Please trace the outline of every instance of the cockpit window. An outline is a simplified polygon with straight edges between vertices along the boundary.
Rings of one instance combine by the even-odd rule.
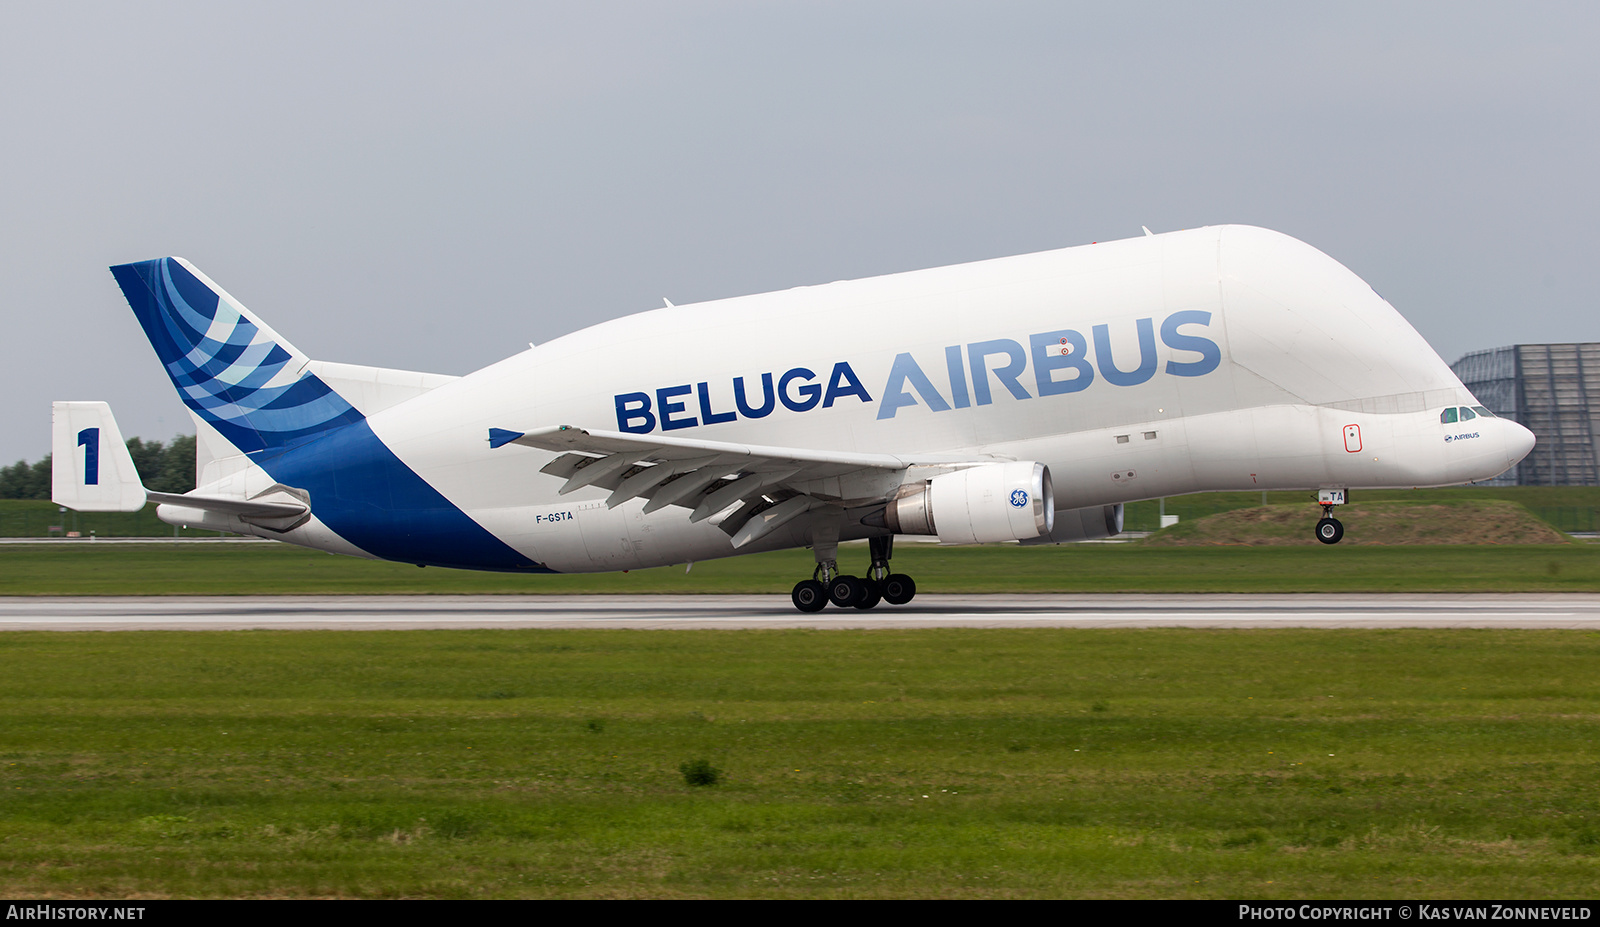
[[[1477,418],[1476,414],[1470,409],[1466,407],[1462,407],[1459,409],[1461,422],[1467,421]]]
[[[1479,415],[1483,417],[1497,417],[1493,412],[1482,406],[1475,406],[1471,408]]]
[[[1442,424],[1456,423],[1458,419],[1457,409],[1454,407],[1445,409],[1442,413],[1440,420]]]

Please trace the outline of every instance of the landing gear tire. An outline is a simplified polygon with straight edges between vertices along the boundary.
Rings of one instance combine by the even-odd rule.
[[[827,587],[827,596],[835,606],[842,608],[855,607],[857,603],[863,600],[866,595],[866,589],[863,583],[859,578],[849,575],[841,575],[834,578]]]
[[[797,609],[803,612],[819,612],[827,606],[829,599],[826,588],[820,582],[813,580],[805,580],[796,584],[791,595],[793,603]]]
[[[863,588],[863,597],[855,603],[854,607],[862,610],[874,608],[882,598],[880,584],[870,579],[861,580]]]
[[[1344,534],[1344,529],[1342,523],[1336,519],[1329,517],[1325,517],[1317,522],[1315,529],[1315,534],[1318,540],[1325,544],[1336,544],[1341,540]]]
[[[911,601],[915,594],[916,588],[914,581],[907,574],[891,574],[884,579],[881,585],[882,599],[892,605],[902,605]]]

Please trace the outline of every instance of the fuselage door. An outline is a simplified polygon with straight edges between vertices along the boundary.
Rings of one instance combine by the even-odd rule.
[[[1343,431],[1345,450],[1350,453],[1356,453],[1362,451],[1362,442],[1360,430],[1360,426],[1356,424],[1349,424],[1344,427]]]
[[[580,503],[576,508],[577,521],[583,541],[591,562],[598,566],[619,569],[627,568],[634,561],[634,546],[629,534],[626,515],[623,509],[607,509],[602,501]]]

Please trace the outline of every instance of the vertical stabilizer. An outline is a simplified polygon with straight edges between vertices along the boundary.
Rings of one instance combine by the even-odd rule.
[[[82,512],[109,511],[138,511],[145,505],[147,496],[130,454],[109,407],[106,402],[58,401],[53,403],[52,450],[52,500],[57,504]]]
[[[183,259],[169,257],[110,268],[185,405],[243,453],[284,448],[327,430],[363,420],[364,415],[307,368],[311,360]]]

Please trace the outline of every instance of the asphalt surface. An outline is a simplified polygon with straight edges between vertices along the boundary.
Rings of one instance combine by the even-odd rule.
[[[1043,627],[1364,628],[1555,628],[1600,630],[1600,595],[1540,594],[1392,595],[1050,595],[920,595],[909,605],[801,614],[782,596],[274,596],[198,597],[0,597],[0,630],[153,630],[535,628],[732,629],[775,628]]]

